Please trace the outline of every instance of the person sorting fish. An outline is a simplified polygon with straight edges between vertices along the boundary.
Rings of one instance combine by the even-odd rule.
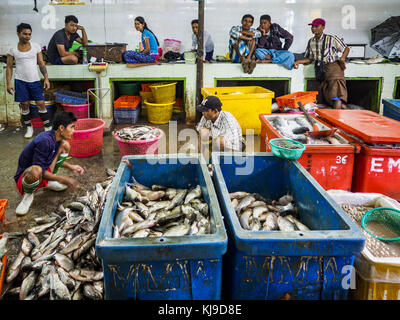
[[[197,131],[199,132],[199,149],[206,158],[206,161],[209,155],[205,153],[211,145],[214,150],[231,152],[233,151],[240,152],[245,150],[245,144],[242,135],[242,131],[238,122],[231,113],[225,111],[221,111],[222,104],[219,98],[215,96],[209,96],[204,99],[200,105],[196,107],[196,110],[202,113],[202,117],[197,127]]]
[[[297,69],[299,64],[307,64],[315,62],[315,71],[316,79],[321,82],[321,90],[325,99],[326,103],[336,109],[346,109],[347,97],[348,97],[344,72],[346,68],[345,62],[350,50],[348,46],[340,39],[337,36],[324,34],[325,24],[325,20],[318,18],[312,21],[311,26],[311,31],[315,36],[309,40],[305,54],[305,59],[294,61],[294,68]],[[338,56],[341,52],[341,57]]]
[[[72,15],[70,15],[65,17],[65,28],[59,30],[54,34],[49,43],[47,53],[50,63],[54,65],[74,65],[78,63],[78,59],[79,55],[77,52],[69,52],[69,50],[72,46],[74,41],[80,42],[83,46],[87,46],[88,42],[88,37],[84,27],[78,24],[78,18]],[[78,29],[83,33],[81,38],[77,32]]]
[[[65,162],[69,154],[70,149],[70,145],[67,140],[72,137],[77,119],[73,113],[69,112],[61,112],[56,114],[53,124],[53,129],[39,134],[24,148],[19,158],[17,171],[14,177],[19,193],[23,196],[22,200],[16,209],[16,215],[21,216],[26,214],[29,210],[34,198],[34,192],[40,188],[44,188],[55,191],[63,191],[69,186],[74,187],[78,186],[78,182],[74,179],[70,177],[57,175],[59,168],[63,166],[76,174],[83,175],[84,169],[78,165],[73,165]]]

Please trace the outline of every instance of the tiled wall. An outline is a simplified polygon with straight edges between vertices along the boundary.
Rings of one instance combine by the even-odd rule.
[[[21,22],[26,22],[31,24],[33,28],[33,40],[42,45],[47,45],[53,33],[64,26],[64,15],[73,14],[77,16],[81,24],[85,26],[90,40],[98,42],[127,42],[130,48],[136,48],[139,37],[133,26],[133,18],[141,14],[147,21],[149,26],[160,40],[167,38],[174,38],[182,41],[182,52],[191,48],[191,32],[190,21],[197,17],[198,1],[190,0],[83,0],[85,6],[48,6],[49,0],[37,0],[39,13],[33,12],[34,0],[0,0],[0,53],[5,53],[10,45],[16,42],[15,26]],[[247,13],[253,14],[256,27],[261,14],[270,14],[273,20],[293,33],[295,38],[291,50],[295,52],[303,52],[311,33],[308,24],[313,18],[321,16],[327,20],[326,32],[341,36],[348,43],[370,43],[370,29],[392,16],[400,15],[400,0],[384,0],[380,1],[370,0],[256,0],[205,0],[205,27],[211,34],[215,43],[215,49],[214,56],[227,54],[228,34],[231,26],[239,24],[242,16]],[[376,52],[368,48],[366,56],[374,56]]]

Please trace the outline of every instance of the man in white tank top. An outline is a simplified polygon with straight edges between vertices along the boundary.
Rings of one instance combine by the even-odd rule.
[[[33,130],[31,122],[30,101],[35,101],[40,117],[44,124],[45,132],[52,129],[51,121],[45,105],[44,93],[41,84],[37,68],[37,64],[44,77],[44,90],[50,89],[50,85],[46,68],[43,59],[40,46],[36,43],[30,42],[32,29],[29,24],[22,23],[16,27],[19,40],[18,44],[10,48],[7,57],[7,67],[6,71],[7,91],[10,94],[15,94],[15,101],[19,102],[22,115],[22,120],[28,129],[24,138],[31,138],[33,135]],[[15,87],[11,84],[14,60],[15,62]]]

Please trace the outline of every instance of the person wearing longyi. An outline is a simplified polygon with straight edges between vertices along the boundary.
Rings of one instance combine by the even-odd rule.
[[[61,112],[56,114],[53,124],[53,130],[40,133],[23,149],[18,161],[18,167],[14,178],[19,192],[23,197],[16,210],[16,214],[19,216],[25,215],[29,210],[34,198],[34,192],[40,188],[44,188],[55,191],[63,191],[69,187],[74,187],[78,186],[78,182],[74,179],[70,177],[57,175],[59,168],[64,167],[76,174],[83,175],[84,169],[78,165],[72,165],[66,162],[70,149],[70,145],[67,140],[71,138],[74,131],[76,119],[75,115],[70,112]]]
[[[79,56],[77,52],[69,52],[69,50],[72,46],[73,42],[76,41],[84,46],[88,45],[88,38],[84,27],[78,24],[78,20],[74,15],[70,15],[65,17],[65,28],[57,31],[53,36],[48,44],[47,53],[50,63],[54,65],[74,65],[78,63],[78,58]],[[79,29],[82,34],[81,38],[77,32]]]
[[[312,21],[311,26],[311,31],[315,36],[309,40],[305,54],[305,59],[294,61],[294,68],[297,69],[299,64],[308,64],[314,62],[317,80],[321,81],[321,90],[327,104],[336,109],[346,109],[347,97],[348,97],[344,72],[346,68],[345,62],[350,50],[348,46],[340,39],[337,36],[324,34],[325,24],[325,20],[318,18]]]
[[[7,85],[7,92],[14,95],[14,100],[19,103],[22,116],[22,121],[26,126],[27,130],[24,138],[31,138],[33,135],[33,130],[31,122],[32,117],[29,109],[31,100],[35,101],[40,117],[44,124],[44,130],[47,131],[51,130],[52,124],[45,105],[45,98],[37,68],[38,64],[41,72],[44,78],[44,90],[50,89],[50,83],[48,77],[47,70],[42,55],[40,46],[36,43],[30,42],[32,31],[31,25],[24,23],[17,25],[17,35],[19,39],[18,44],[10,48],[7,57],[6,79]],[[15,62],[15,76],[14,87],[11,82],[12,77],[14,60]]]

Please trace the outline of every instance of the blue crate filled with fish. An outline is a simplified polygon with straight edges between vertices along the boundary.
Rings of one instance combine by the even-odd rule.
[[[212,153],[213,180],[228,233],[228,249],[224,259],[223,280],[224,298],[237,300],[244,299],[257,300],[284,299],[329,300],[346,299],[351,276],[350,271],[354,262],[354,256],[363,250],[365,238],[361,230],[343,211],[319,184],[298,162],[277,158],[271,153]]]
[[[383,107],[383,116],[384,116],[400,121],[400,99],[382,99]]]
[[[213,300],[221,298],[222,265],[222,257],[227,247],[227,238],[217,197],[205,160],[199,155],[140,155],[123,157],[109,192],[96,241],[96,254],[102,259],[104,275],[105,299],[170,300]]]

